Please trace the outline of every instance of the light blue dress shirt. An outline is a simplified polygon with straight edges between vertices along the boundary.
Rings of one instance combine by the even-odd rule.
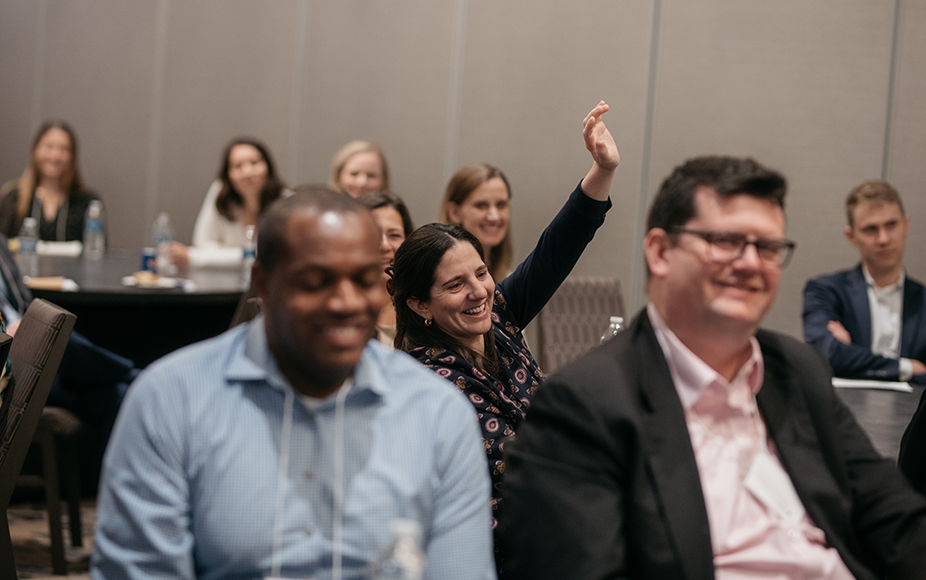
[[[344,402],[340,428],[334,395],[312,410],[294,396],[267,347],[262,317],[207,341],[187,347],[150,366],[132,386],[118,418],[106,455],[99,499],[92,571],[94,578],[262,578],[270,575],[276,561],[283,577],[331,579],[334,554],[340,552],[344,579],[366,578],[370,564],[389,543],[392,523],[397,517],[415,520],[423,526],[422,546],[427,558],[426,577],[436,580],[495,579],[490,520],[490,486],[479,427],[469,402],[453,386],[402,353],[370,341],[363,354]],[[342,473],[343,489],[340,551],[333,540],[336,471]],[[335,453],[337,433],[343,437],[343,453]],[[292,424],[284,426],[288,408]]]

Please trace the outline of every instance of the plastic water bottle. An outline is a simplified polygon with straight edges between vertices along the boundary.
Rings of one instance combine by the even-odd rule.
[[[418,522],[406,519],[396,519],[392,525],[392,540],[389,546],[381,555],[373,565],[371,576],[371,580],[420,580],[424,577],[425,557],[420,547],[421,526]]]
[[[609,325],[601,337],[600,342],[603,344],[623,329],[623,316],[611,316],[609,319]]]
[[[172,230],[169,217],[166,212],[161,212],[155,220],[152,228],[154,245],[156,249],[156,269],[158,274],[162,276],[171,276],[174,272],[174,267],[169,252],[169,248],[173,239],[172,234]]]
[[[88,259],[97,260],[101,259],[104,255],[106,242],[105,244],[103,205],[101,201],[97,200],[92,200],[86,211],[84,219],[83,246],[83,256]]]
[[[18,235],[19,245],[19,252],[18,257],[20,270],[24,276],[37,276],[37,259],[38,223],[37,219],[33,217],[25,217]]]
[[[246,289],[250,287],[251,276],[251,272],[256,256],[256,229],[254,225],[248,225],[245,229],[245,236],[246,240],[242,249],[242,286]]]

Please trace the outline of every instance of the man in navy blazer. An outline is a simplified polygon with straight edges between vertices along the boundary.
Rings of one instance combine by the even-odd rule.
[[[920,579],[926,569],[926,500],[908,486],[889,459],[881,458],[833,389],[828,365],[811,345],[758,328],[773,300],[794,244],[784,238],[784,178],[749,159],[710,157],[689,160],[664,181],[650,210],[644,243],[650,303],[626,330],[550,378],[540,387],[518,436],[507,444],[507,470],[502,487],[505,509],[499,511],[499,549],[507,579],[662,579],[712,580],[716,578]]]
[[[899,194],[888,183],[868,180],[852,190],[846,200],[848,224],[845,229],[846,238],[860,251],[861,263],[854,268],[808,280],[804,291],[803,320],[805,340],[818,347],[829,361],[836,376],[861,379],[900,380],[926,383],[926,292],[922,284],[906,276],[903,267],[903,256],[909,225]]]

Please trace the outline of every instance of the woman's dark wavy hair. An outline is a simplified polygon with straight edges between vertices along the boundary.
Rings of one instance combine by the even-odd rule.
[[[483,256],[483,248],[475,236],[458,225],[450,224],[432,223],[423,226],[414,231],[396,251],[393,269],[393,300],[396,312],[396,327],[395,348],[408,352],[417,347],[437,348],[454,351],[462,356],[465,360],[485,373],[499,376],[500,370],[495,345],[494,333],[491,328],[484,336],[484,355],[479,354],[464,346],[441,329],[437,323],[426,326],[423,318],[412,310],[407,303],[408,299],[430,300],[436,270],[447,251],[461,243],[469,243],[474,247],[479,256]]]
[[[414,229],[412,219],[405,203],[398,195],[389,191],[379,191],[365,194],[356,199],[370,211],[384,207],[388,207],[393,209],[400,214],[403,225],[403,233],[407,237],[411,234]]]
[[[240,137],[231,141],[225,148],[218,178],[222,183],[222,187],[216,199],[216,208],[222,216],[231,221],[236,219],[236,210],[244,205],[243,198],[234,188],[229,179],[228,175],[230,167],[229,158],[232,148],[238,145],[250,145],[257,149],[263,157],[268,169],[267,181],[260,195],[260,208],[259,213],[263,213],[266,208],[280,197],[285,185],[277,176],[274,163],[268,148],[265,144],[256,139],[249,137]]]

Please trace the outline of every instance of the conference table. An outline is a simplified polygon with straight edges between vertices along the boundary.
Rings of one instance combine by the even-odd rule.
[[[78,289],[70,290],[32,288],[33,295],[59,305],[77,315],[76,329],[95,343],[134,361],[137,367],[142,368],[164,355],[188,344],[217,335],[228,328],[247,283],[240,269],[180,269],[177,274],[178,286],[169,288],[155,288],[124,285],[141,266],[141,253],[122,250],[108,250],[102,259],[93,260],[77,257],[38,256],[37,277],[63,276],[76,282]]]

